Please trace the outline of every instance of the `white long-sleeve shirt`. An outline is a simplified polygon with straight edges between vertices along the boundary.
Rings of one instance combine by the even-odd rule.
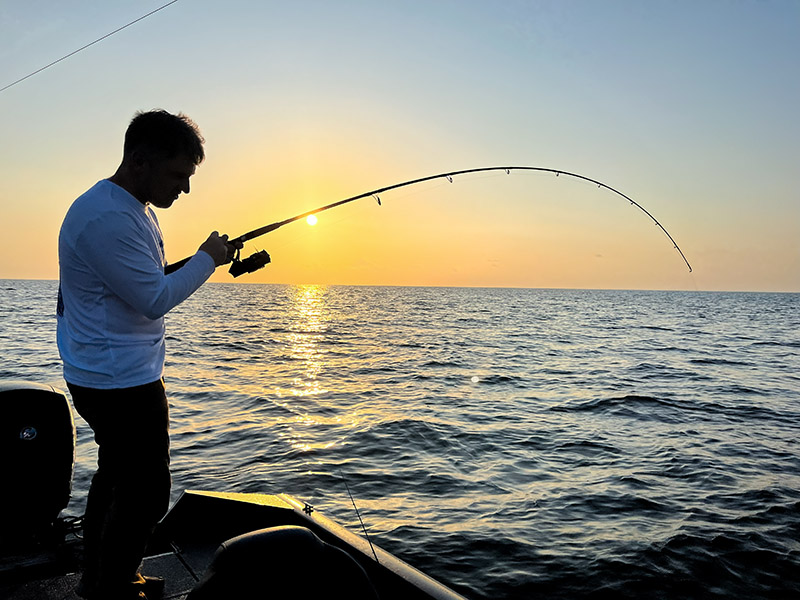
[[[162,235],[154,211],[140,202],[123,188],[103,179],[73,202],[64,219],[59,236],[60,283],[57,316],[57,343],[64,366],[64,377],[67,382],[90,388],[107,389],[137,386],[155,381],[163,376],[165,354],[164,315],[196,291],[215,270],[214,260],[206,252],[198,251],[186,265],[168,276],[164,274],[165,259]]]

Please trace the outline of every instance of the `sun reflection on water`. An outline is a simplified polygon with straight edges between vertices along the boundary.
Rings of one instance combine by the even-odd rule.
[[[324,353],[320,346],[331,314],[325,305],[326,287],[319,285],[302,285],[295,288],[290,311],[291,321],[288,328],[289,356],[293,359],[299,361],[300,368],[292,380],[293,388],[288,392],[295,396],[304,396],[317,395],[328,391],[321,386],[318,378],[324,367]]]
[[[327,288],[321,285],[302,285],[294,288],[289,311],[290,321],[287,328],[288,354],[298,365],[291,379],[291,387],[283,392],[296,398],[310,398],[327,392],[320,382],[319,377],[325,367],[325,353],[321,346],[331,315],[325,303]],[[292,449],[305,453],[318,449],[318,445],[308,443],[307,436],[301,435],[296,427],[290,427],[288,431]],[[322,424],[326,419],[315,413],[304,410],[297,414],[295,423],[301,430]],[[330,442],[323,445],[331,446]]]

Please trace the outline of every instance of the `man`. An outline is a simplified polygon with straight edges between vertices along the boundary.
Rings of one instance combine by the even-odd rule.
[[[169,208],[180,195],[190,193],[189,180],[204,157],[203,139],[194,123],[188,117],[157,110],[136,114],[126,131],[121,164],[112,177],[99,182],[73,202],[65,217],[59,236],[60,281],[57,314],[57,343],[64,365],[64,375],[76,410],[93,429],[98,447],[98,466],[89,490],[84,525],[85,557],[84,572],[77,591],[83,598],[105,600],[151,599],[160,595],[163,581],[143,577],[138,570],[153,528],[168,508],[170,490],[168,408],[163,379],[165,351],[164,315],[196,291],[210,276],[217,266],[230,262],[237,247],[214,231],[185,266],[165,276],[166,263],[161,232],[152,207]]]

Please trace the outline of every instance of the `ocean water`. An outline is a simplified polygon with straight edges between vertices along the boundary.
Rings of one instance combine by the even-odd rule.
[[[174,496],[186,488],[292,494],[357,532],[360,526],[347,490],[348,485],[372,541],[472,599],[505,598],[800,598],[800,294],[776,294],[207,284],[168,316],[167,388],[171,403]],[[65,390],[54,340],[56,282],[0,280],[0,378],[47,382]],[[90,429],[78,418],[78,456],[70,514],[81,514],[96,455]]]

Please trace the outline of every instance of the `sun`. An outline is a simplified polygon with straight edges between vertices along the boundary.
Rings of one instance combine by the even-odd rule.
[[[306,220],[309,225],[313,226],[317,224],[318,220],[316,216],[312,214],[308,216]]]

